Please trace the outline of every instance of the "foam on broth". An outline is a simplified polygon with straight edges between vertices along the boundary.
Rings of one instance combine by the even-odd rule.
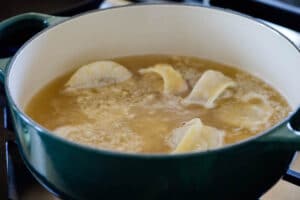
[[[75,92],[64,92],[64,85],[73,73],[68,73],[52,81],[34,96],[26,107],[26,113],[37,122],[49,130],[60,130],[59,135],[75,142],[95,147],[131,152],[164,153],[172,152],[172,148],[168,144],[168,139],[174,129],[180,127],[184,123],[196,117],[200,118],[205,124],[225,131],[225,144],[233,143],[252,136],[270,127],[289,114],[290,108],[286,100],[274,89],[261,80],[241,70],[218,63],[191,57],[158,55],[145,55],[143,56],[134,56],[111,59],[126,67],[134,74],[132,78],[124,82],[99,88],[89,89],[82,89]],[[216,101],[217,106],[212,109],[207,109],[201,106],[183,106],[180,102],[182,98],[186,96],[203,72],[209,69],[217,70],[230,77],[237,83],[237,87],[228,91],[235,95],[226,98],[226,93]],[[220,112],[229,112],[230,104],[238,104],[238,98],[244,96],[250,92],[255,92],[265,99],[273,109],[272,115],[267,122],[252,129],[248,129],[230,125],[220,118]],[[163,85],[162,78],[154,74],[140,75],[137,70],[151,66],[158,63],[166,63],[170,64],[183,75],[190,87],[188,92],[179,96],[167,95],[162,95]]]

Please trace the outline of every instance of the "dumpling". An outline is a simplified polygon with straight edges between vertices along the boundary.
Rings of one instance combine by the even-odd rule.
[[[223,144],[224,132],[213,127],[207,126],[204,125],[199,118],[194,118],[188,122],[182,127],[175,129],[172,134],[169,141],[170,144],[174,149],[173,153],[180,153],[194,151],[202,151],[210,149],[215,148],[221,147]]]
[[[265,125],[269,120],[273,112],[272,108],[267,101],[265,96],[261,95],[252,92],[245,95],[241,98],[242,101],[238,103],[229,103],[222,106],[217,110],[217,117],[222,121],[231,126],[249,129],[247,130],[255,131],[260,128],[261,125]]]
[[[83,66],[81,67],[76,71],[65,85],[67,89],[72,89],[89,88],[100,87],[108,85],[125,81],[131,77],[132,73],[127,69],[123,66],[115,62],[111,61],[98,61]]]
[[[139,73],[143,74],[148,73],[156,73],[162,77],[164,82],[164,93],[167,94],[179,94],[186,91],[188,88],[188,87],[185,81],[182,77],[180,73],[174,69],[171,65],[167,64],[158,64],[153,67],[151,67],[144,69],[139,70]]]
[[[197,82],[191,92],[182,102],[185,105],[191,105],[195,104],[197,105],[201,105],[207,108],[212,108],[216,105],[214,105],[214,101],[229,87],[231,87],[235,86],[235,82],[230,78],[226,76],[222,73],[217,71],[212,70],[208,70],[204,72],[204,73]]]

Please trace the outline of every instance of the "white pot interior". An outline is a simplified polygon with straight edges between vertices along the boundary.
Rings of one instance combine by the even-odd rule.
[[[48,82],[70,70],[90,61],[122,56],[144,54],[164,54],[194,56],[211,60],[239,67],[258,76],[275,87],[286,97],[293,108],[299,106],[300,102],[300,54],[296,48],[282,36],[265,26],[247,18],[215,9],[181,5],[141,5],[94,12],[76,17],[52,28],[41,34],[20,50],[14,61],[8,76],[8,85],[11,95],[18,107],[22,110],[30,98]]]

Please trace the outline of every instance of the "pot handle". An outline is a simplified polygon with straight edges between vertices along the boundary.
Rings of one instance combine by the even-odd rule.
[[[300,140],[299,138],[300,138],[300,108],[299,108],[296,113],[292,116],[287,125],[290,130],[294,132],[294,134],[298,136],[299,137],[295,140]],[[300,186],[300,173],[294,170],[290,169],[289,168],[285,174],[284,173],[283,179],[296,185]],[[296,148],[298,151],[300,148]],[[299,141],[299,145],[298,147],[300,146],[300,142]]]
[[[36,13],[26,13],[5,20],[0,23],[0,83],[4,84],[5,79],[6,69],[10,62],[12,57],[15,53],[26,41],[39,32],[48,27],[56,24],[65,20],[67,17],[59,17]],[[9,136],[7,128],[7,119],[3,119],[6,120],[0,123],[0,163],[4,163],[7,161],[6,146]],[[7,175],[7,170],[6,165],[1,165],[0,170],[0,199],[9,199],[10,195],[8,191],[9,185]],[[5,99],[0,102],[1,110],[7,112],[7,111],[2,104],[4,103]]]
[[[295,151],[300,150],[300,106],[297,111],[291,116],[287,123],[276,128],[279,129],[258,139],[259,142],[268,142],[277,143],[280,145],[282,145],[288,149],[293,150]],[[288,169],[282,178],[287,181],[296,185],[300,186],[300,172],[290,169]]]
[[[5,74],[6,66],[8,66],[12,57],[16,52],[26,41],[39,32],[48,27],[59,23],[67,19],[67,17],[60,17],[43,14],[37,13],[25,13],[12,17],[0,22],[0,82],[3,83],[5,78]]]
[[[296,112],[293,113],[291,117],[287,120],[287,123],[284,123],[274,128],[274,131],[272,131],[265,135],[258,138],[257,139],[258,142],[262,142],[279,144],[283,147],[287,149],[293,150],[295,151],[300,150],[300,107],[299,107]]]
[[[7,65],[8,67],[9,61],[10,63],[11,58],[0,58],[0,82],[3,83],[4,83],[5,71]]]

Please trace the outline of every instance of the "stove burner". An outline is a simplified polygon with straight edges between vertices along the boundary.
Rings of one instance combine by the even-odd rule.
[[[0,144],[0,163],[4,163],[0,165],[1,180],[0,178],[0,198],[3,199],[14,199],[12,198],[7,198],[13,195],[13,197],[16,193],[16,192],[14,188],[13,174],[14,174],[13,166],[11,166],[11,159],[12,159],[8,151],[8,149],[9,143],[13,142],[14,144],[15,137],[14,139],[14,134],[10,131],[11,129],[11,123],[8,122],[9,115],[6,98],[4,94],[4,90],[3,85],[1,85],[0,90]]]
[[[300,32],[300,28],[299,24],[300,18],[300,5],[299,1],[285,0],[242,0],[244,1],[228,0],[225,1],[221,0],[209,0],[209,4],[214,6],[232,9],[242,13],[244,13],[254,17],[262,19],[287,27]]]

